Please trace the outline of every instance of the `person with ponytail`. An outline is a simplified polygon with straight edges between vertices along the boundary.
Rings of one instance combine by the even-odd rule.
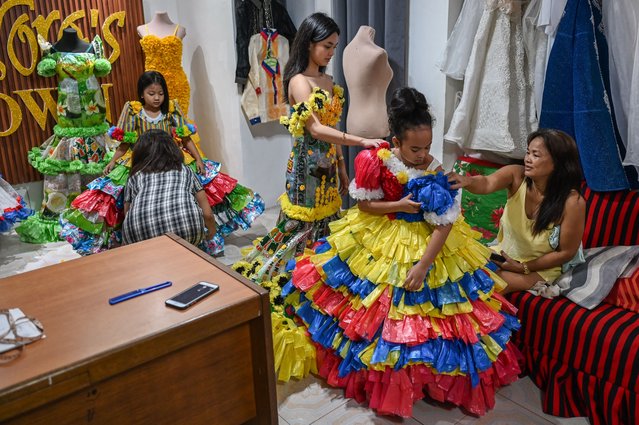
[[[294,138],[291,152],[287,163],[285,191],[279,199],[281,212],[275,228],[262,238],[253,242],[254,249],[234,267],[254,281],[260,283],[267,282],[284,273],[287,261],[311,247],[321,238],[328,234],[328,223],[338,218],[342,202],[341,195],[346,195],[349,182],[341,146],[357,146],[365,148],[378,146],[383,140],[362,138],[334,129],[340,119],[344,100],[342,88],[334,83],[332,77],[325,72],[338,44],[340,30],[335,21],[323,13],[314,13],[306,18],[300,26],[290,49],[290,56],[284,71],[283,84],[286,98],[291,106],[291,114],[279,119]]]
[[[494,260],[499,266],[497,274],[509,284],[505,292],[525,290],[541,285],[551,285],[566,266],[583,260],[580,247],[585,225],[586,205],[580,191],[582,176],[578,151],[574,139],[563,131],[550,129],[540,129],[527,136],[527,152],[524,158],[524,165],[511,165],[503,167],[489,176],[449,174],[449,179],[454,189],[462,188],[476,194],[487,194],[507,188],[508,197],[500,223],[497,245],[492,248],[504,258]]]
[[[411,417],[413,404],[427,395],[438,401],[456,404],[472,414],[481,415],[494,406],[497,388],[517,380],[519,372],[518,351],[510,341],[512,333],[519,328],[514,307],[498,293],[507,285],[494,271],[498,268],[489,260],[491,250],[479,242],[480,235],[463,220],[458,193],[451,188],[439,162],[431,154],[433,120],[425,96],[414,88],[403,87],[394,92],[387,112],[394,148],[387,144],[360,152],[355,159],[355,177],[349,187],[349,194],[359,202],[340,219],[329,224],[331,234],[288,266],[292,271],[290,281],[284,281],[273,307],[296,319],[287,326],[274,327],[274,341],[283,341],[293,325],[299,323],[307,339],[296,342],[288,357],[276,363],[276,368],[290,364],[316,372],[331,385],[344,388],[345,396],[363,402],[380,414]]]

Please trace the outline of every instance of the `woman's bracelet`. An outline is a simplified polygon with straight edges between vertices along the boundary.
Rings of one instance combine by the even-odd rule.
[[[522,262],[523,269],[523,273],[524,275],[528,275],[530,274],[530,270],[526,262]]]
[[[337,156],[337,161],[340,162],[344,161],[344,156],[340,155],[341,156]]]

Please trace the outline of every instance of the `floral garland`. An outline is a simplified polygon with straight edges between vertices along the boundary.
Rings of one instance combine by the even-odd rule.
[[[280,117],[280,123],[285,126],[294,137],[300,137],[304,135],[305,125],[312,113],[316,112],[322,124],[330,126],[334,126],[339,122],[344,101],[343,90],[339,85],[333,85],[333,98],[330,100],[328,92],[318,87],[314,88],[307,101],[297,103],[292,107],[293,111],[289,117],[284,116]]]
[[[318,221],[330,216],[338,213],[342,204],[341,197],[337,196],[332,201],[325,205],[318,206],[314,208],[304,207],[292,204],[285,192],[279,198],[281,210],[290,218],[306,222]]]

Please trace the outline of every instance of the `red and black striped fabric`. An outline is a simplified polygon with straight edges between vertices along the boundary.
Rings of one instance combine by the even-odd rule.
[[[592,310],[585,309],[563,297],[547,299],[525,292],[509,294],[508,299],[519,309],[518,315],[523,327],[514,337],[514,341],[525,356],[524,370],[543,391],[543,408],[546,413],[564,417],[587,416],[592,424],[639,424],[639,314],[619,307],[604,303]],[[597,193],[585,187],[584,194],[587,205],[587,219],[583,242],[584,248],[615,245],[639,245],[639,191],[625,192]]]
[[[583,239],[583,247],[588,248],[604,246],[639,245],[639,191],[595,192],[584,186],[583,195],[586,201],[587,208],[586,223]]]

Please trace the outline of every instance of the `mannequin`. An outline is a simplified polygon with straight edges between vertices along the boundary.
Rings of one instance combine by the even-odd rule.
[[[163,74],[166,79],[170,98],[177,100],[184,115],[188,114],[190,99],[190,88],[188,80],[182,66],[182,59],[183,39],[187,33],[185,28],[173,22],[165,11],[160,11],[155,13],[153,17],[148,23],[138,26],[137,30],[140,37],[140,42],[145,58],[144,71],[155,70]]]
[[[184,27],[178,25],[171,21],[166,11],[158,11],[148,23],[137,27],[137,32],[140,37],[151,34],[161,38],[173,35],[181,39],[185,38],[186,32]]]
[[[383,138],[389,136],[388,119],[386,109],[386,92],[393,76],[393,72],[388,61],[387,52],[382,48],[374,44],[375,29],[368,26],[361,26],[354,38],[345,48],[343,55],[343,66],[345,79],[349,93],[349,109],[346,123],[347,133],[367,138]]]
[[[92,52],[91,44],[84,41],[79,38],[76,30],[72,28],[65,28],[61,37],[53,46],[56,51],[61,52],[83,53],[88,52]]]

